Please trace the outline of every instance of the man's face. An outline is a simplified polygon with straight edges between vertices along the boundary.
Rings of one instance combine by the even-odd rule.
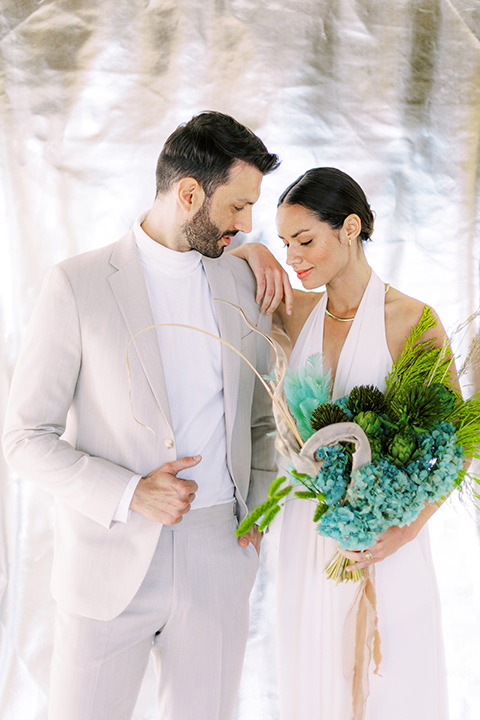
[[[262,174],[258,169],[239,160],[230,170],[228,181],[216,189],[210,198],[206,198],[201,207],[192,220],[186,223],[183,228],[185,238],[191,249],[195,249],[203,255],[213,258],[219,257],[230,243],[231,238],[240,231],[246,233],[251,232],[252,222],[252,206],[259,198]]]
[[[184,235],[190,249],[196,250],[206,257],[217,258],[222,254],[224,246],[223,240],[225,235],[216,224],[212,221],[210,213],[211,202],[211,198],[205,198],[204,202],[192,220],[186,223],[183,228]],[[236,234],[236,229],[229,234]]]

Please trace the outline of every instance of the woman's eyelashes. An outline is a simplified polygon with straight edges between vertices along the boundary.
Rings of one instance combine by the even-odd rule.
[[[306,246],[310,245],[313,241],[312,239],[304,242],[299,242],[299,245],[302,246]],[[283,247],[286,249],[290,248],[289,247],[289,243],[285,242],[283,242]]]

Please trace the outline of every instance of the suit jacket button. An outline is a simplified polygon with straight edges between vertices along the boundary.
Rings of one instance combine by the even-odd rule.
[[[164,446],[168,449],[172,449],[174,446],[174,442],[173,440],[169,438],[165,438],[163,442]]]

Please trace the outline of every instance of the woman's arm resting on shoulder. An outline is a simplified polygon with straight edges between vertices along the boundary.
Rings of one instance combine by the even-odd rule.
[[[256,302],[261,304],[260,310],[268,315],[272,314],[282,300],[284,300],[287,314],[291,315],[293,302],[293,292],[286,272],[267,247],[260,243],[247,243],[229,251],[229,253],[246,261],[249,265],[256,279],[257,287]]]

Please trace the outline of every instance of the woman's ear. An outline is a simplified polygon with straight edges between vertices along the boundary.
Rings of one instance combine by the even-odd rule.
[[[184,177],[177,183],[177,201],[184,212],[191,217],[195,215],[202,205],[206,197],[203,189],[196,179],[192,177]]]
[[[350,245],[354,244],[361,232],[362,228],[361,221],[358,215],[354,214],[349,214],[346,218],[342,227],[342,234],[344,234],[346,244]]]

